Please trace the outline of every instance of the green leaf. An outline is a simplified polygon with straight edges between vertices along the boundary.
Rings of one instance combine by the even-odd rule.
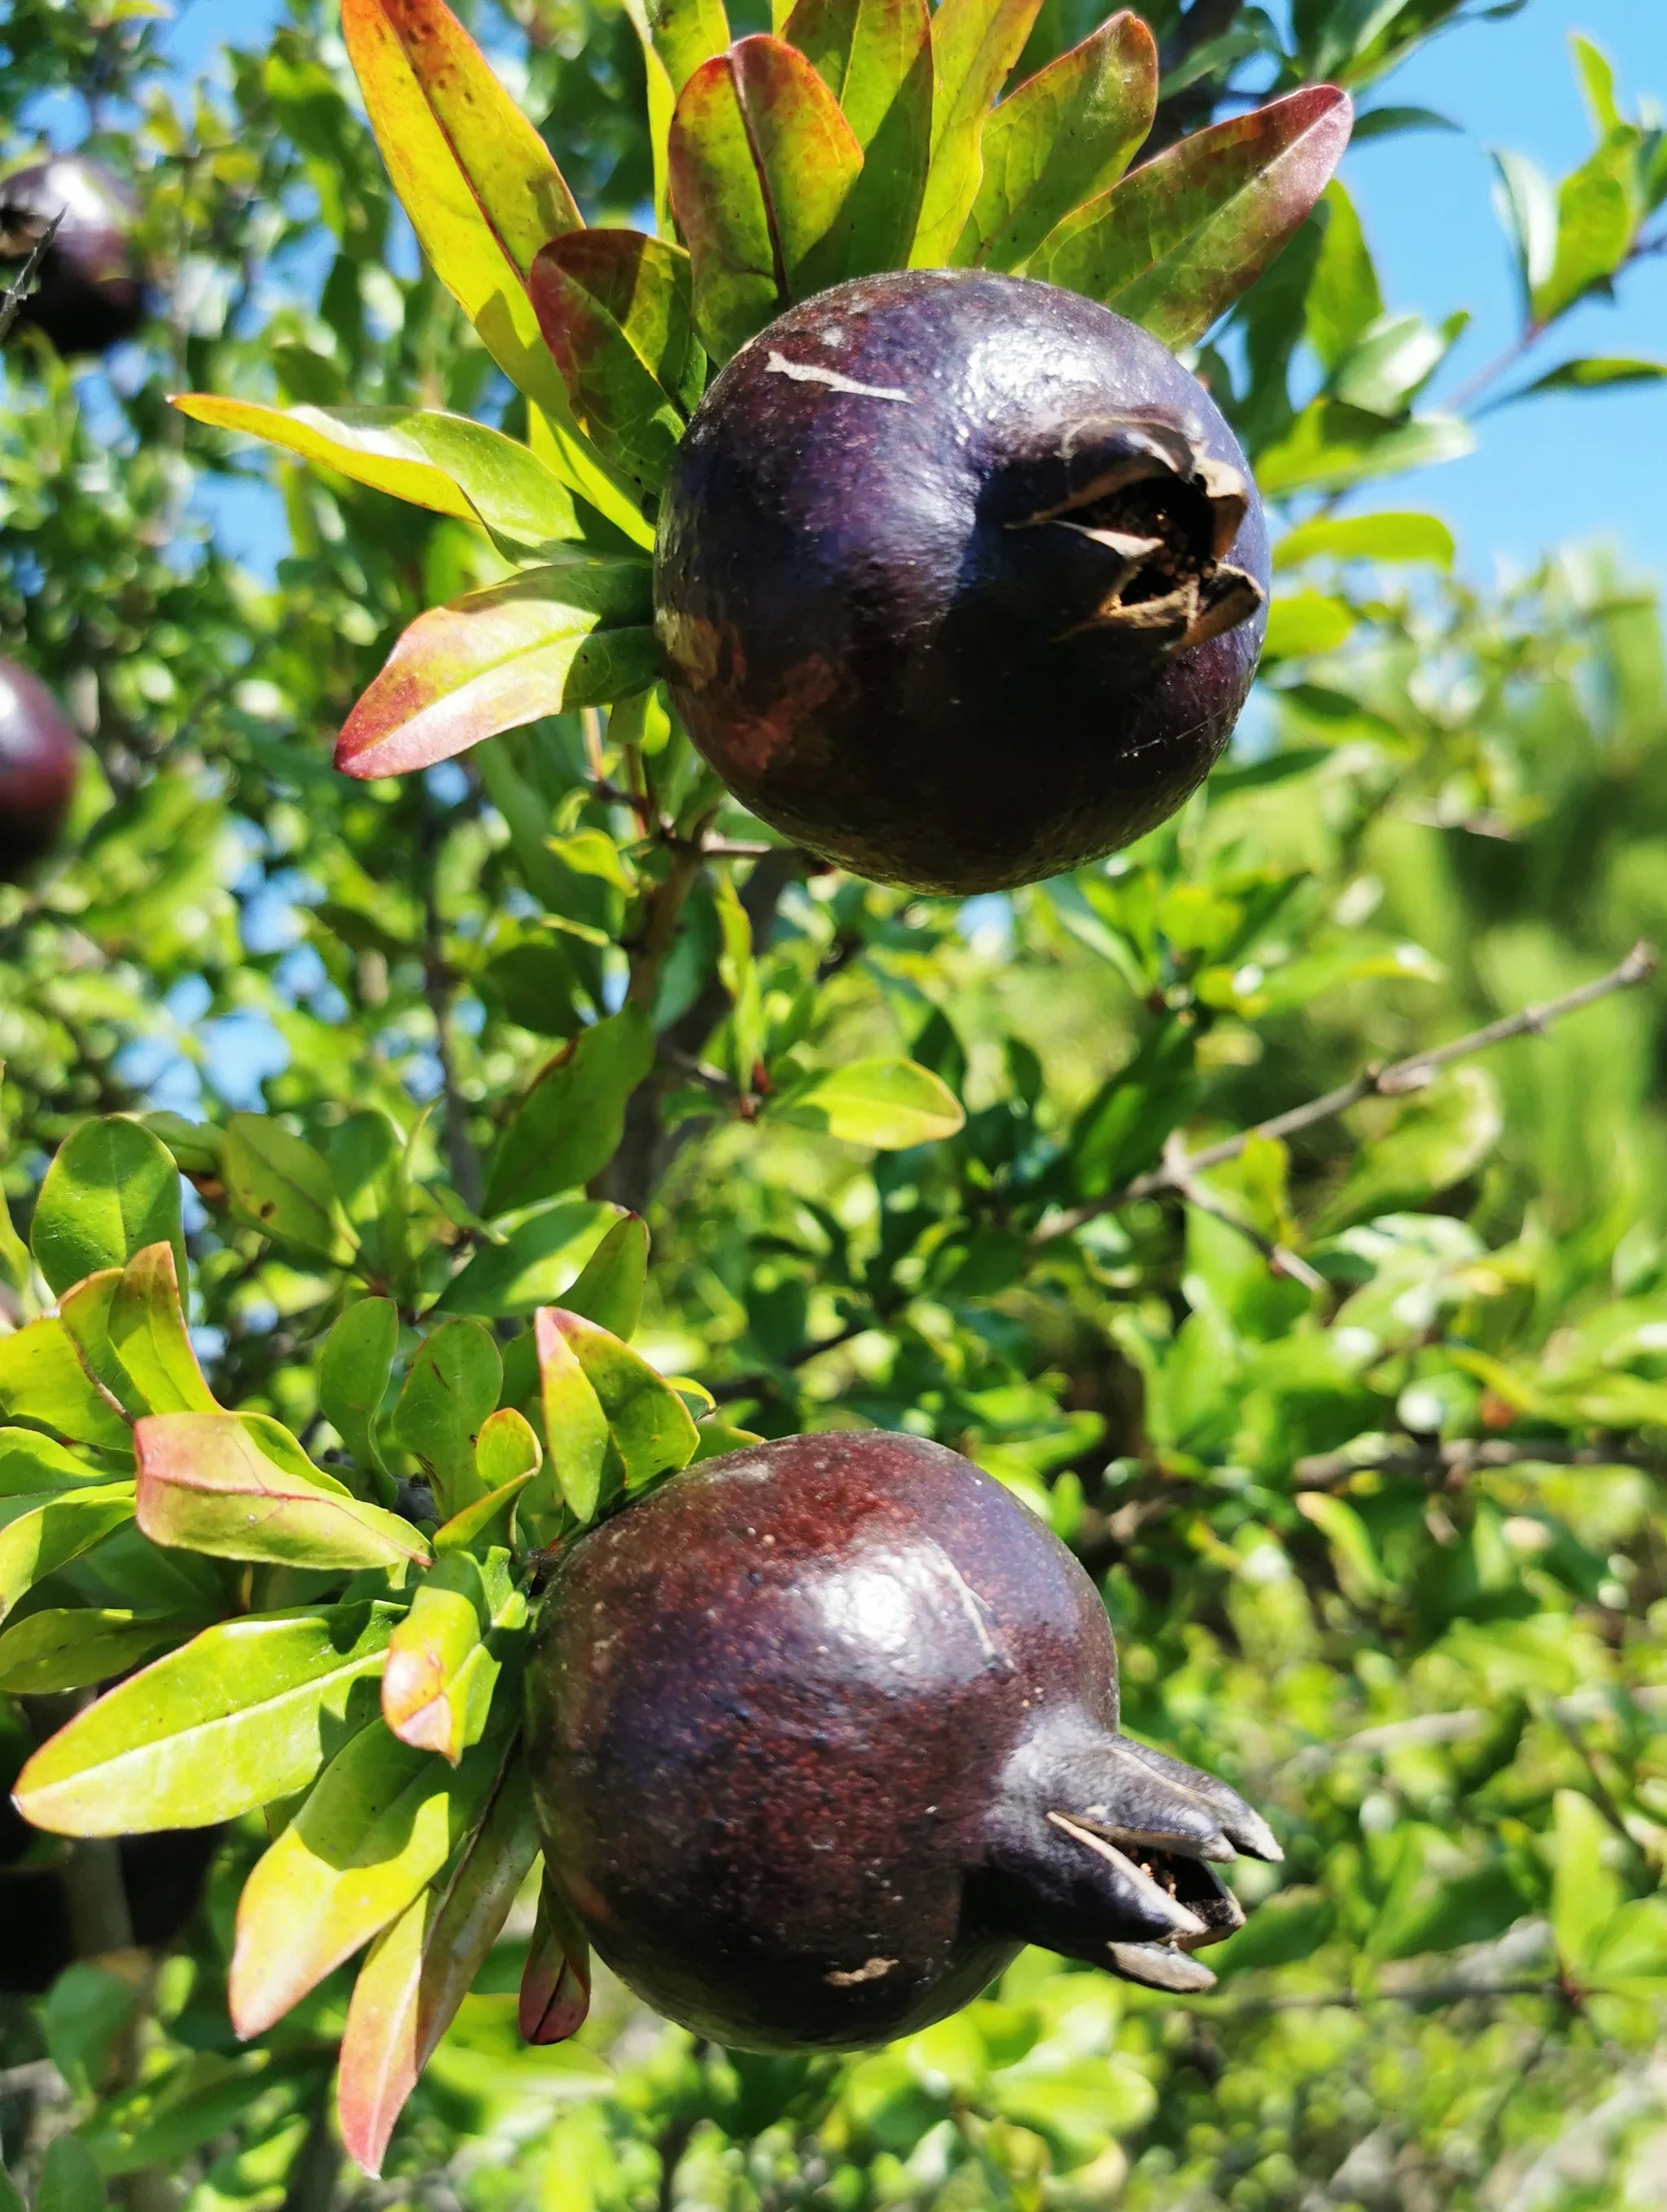
[[[502,1213],[586,1183],[607,1165],[621,1140],[626,1103],[652,1066],[654,1042],[652,1024],[641,1006],[631,1003],[585,1030],[549,1063],[512,1114],[494,1152],[488,1174],[485,1207],[489,1214]]]
[[[637,1492],[662,1474],[687,1464],[698,1442],[694,1423],[681,1396],[647,1362],[606,1330],[575,1313],[544,1308],[536,1320],[548,1440],[553,1462],[557,1459],[557,1436],[549,1429],[554,1381],[575,1402],[578,1395],[564,1375],[557,1343],[572,1357],[599,1407],[607,1427],[607,1446],[602,1467],[597,1469],[587,1410],[569,1415],[564,1403],[565,1434],[574,1436],[579,1449],[568,1455],[570,1466],[555,1465],[564,1493],[579,1518],[586,1518],[569,1486],[569,1466],[579,1471],[581,1495],[587,1495],[593,1468],[603,1498],[617,1487]]]
[[[379,2173],[389,2136],[401,2109],[495,1942],[538,1851],[527,1762],[515,1750],[506,1758],[488,1802],[443,1879],[430,1885],[380,1936],[356,1978],[342,2041],[337,2095],[343,2142],[350,2155],[373,2177]]]
[[[134,1431],[138,1460],[137,1520],[152,1541],[219,1557],[313,1568],[361,1568],[426,1563],[428,1556],[419,1532],[400,1516],[354,1498],[328,1474],[312,1466],[277,1422],[264,1417],[215,1413],[169,1414],[141,1420]]]
[[[131,1450],[131,1431],[116,1401],[93,1381],[61,1319],[48,1316],[0,1340],[0,1408],[15,1419],[38,1422],[70,1441],[124,1455]]]
[[[601,449],[644,493],[658,493],[704,380],[705,359],[693,333],[689,257],[677,247],[632,231],[577,230],[543,246],[532,264],[529,288],[543,336],[567,382],[576,418]]]
[[[53,1291],[60,1293],[82,1279],[104,1268],[122,1267],[136,1251],[160,1240],[174,1246],[181,1273],[185,1267],[179,1172],[167,1146],[137,1121],[120,1115],[83,1122],[61,1146],[45,1177],[36,1204],[31,1240],[35,1261]]]
[[[31,1758],[15,1785],[20,1809],[33,1825],[55,1833],[97,1836],[209,1825],[237,1817],[305,1787],[347,1735],[374,1711],[374,1692],[355,1692],[355,1686],[379,1674],[400,1607],[360,1602],[322,1612],[247,1616],[219,1623],[122,1683],[69,1723]]]
[[[349,1256],[349,1246],[339,1220],[333,1183],[325,1161],[313,1148],[272,1117],[239,1112],[231,1116],[226,1128],[221,1170],[232,1206],[239,1217],[278,1243],[310,1256],[341,1264]]]
[[[241,1896],[227,1991],[233,2024],[242,2038],[264,2033],[330,1972],[402,1913],[442,1869],[479,1814],[500,1770],[513,1715],[509,1715],[453,1769],[396,1739],[379,1721],[373,1721],[336,1753],[288,1827],[254,1867]]]
[[[1382,1567],[1368,1531],[1360,1515],[1343,1499],[1323,1492],[1301,1492],[1294,1500],[1300,1512],[1323,1534],[1336,1555],[1346,1593],[1358,1601],[1369,1601],[1383,1594],[1387,1586]]]
[[[547,1302],[558,1303],[626,1341],[636,1332],[646,1286],[650,1243],[648,1229],[640,1216],[627,1212],[609,1229],[577,1278],[561,1293],[551,1293]]]
[[[1257,459],[1256,477],[1265,497],[1282,497],[1298,490],[1343,490],[1376,476],[1401,473],[1464,456],[1475,447],[1475,433],[1458,417],[1432,414],[1395,423],[1323,398],[1300,412],[1284,436],[1263,450]]]
[[[1548,325],[1615,274],[1628,257],[1644,213],[1638,186],[1637,167],[1641,133],[1632,126],[1623,125],[1609,132],[1588,161],[1561,181],[1556,198],[1556,231],[1549,264],[1530,292],[1532,317],[1536,327]]]
[[[142,1615],[123,1608],[45,1609],[28,1614],[0,1634],[0,1690],[17,1696],[58,1694],[95,1685],[127,1672],[158,1651],[184,1641],[196,1624],[166,1615]]]
[[[984,123],[980,146],[983,175],[977,199],[953,253],[954,262],[1002,270],[1017,268],[1074,209],[1112,186],[1149,133],[1157,99],[1157,51],[1151,33],[1139,17],[1125,10],[1110,18],[1078,46],[1062,55],[1000,102]]]
[[[96,2100],[118,2040],[132,2030],[143,1991],[131,1978],[88,1960],[77,1960],[57,1978],[41,2009],[41,2018],[49,2056],[78,2099]]]
[[[1341,181],[1333,177],[1318,204],[1325,216],[1323,240],[1304,301],[1305,332],[1328,374],[1334,373],[1385,309],[1376,272],[1355,209]]]
[[[841,274],[851,234],[845,209],[864,157],[828,87],[804,56],[779,40],[762,34],[748,38],[701,65],[683,86],[672,121],[668,151],[670,199],[691,256],[694,323],[707,352],[720,364],[787,305],[823,289]]]
[[[88,2147],[75,2134],[61,2134],[50,2142],[44,2156],[35,2200],[35,2212],[104,2212],[107,2197],[98,2166]]]
[[[580,512],[566,484],[526,447],[499,432],[461,416],[401,406],[299,407],[282,409],[204,394],[174,395],[171,404],[193,419],[221,428],[246,433],[398,499],[485,526],[496,536],[530,550],[584,538],[590,516]]]
[[[1416,314],[1388,314],[1379,319],[1365,331],[1337,370],[1332,386],[1335,398],[1346,405],[1391,419],[1403,416],[1440,364],[1469,320],[1465,314],[1453,316],[1438,330]]]
[[[1561,1789],[1554,1795],[1555,1863],[1550,1918],[1560,1966],[1577,1979],[1582,1979],[1604,1930],[1623,1904],[1624,1891],[1609,1860],[1617,1838],[1609,1823],[1588,1797],[1573,1790]]]
[[[173,1248],[160,1242],[136,1253],[122,1271],[113,1288],[106,1322],[109,1348],[150,1412],[217,1411],[216,1403],[201,1372],[183,1313]]]
[[[421,1462],[433,1483],[442,1520],[475,1499],[481,1488],[475,1469],[476,1441],[483,1423],[498,1404],[502,1379],[502,1358],[490,1333],[474,1319],[457,1318],[446,1321],[424,1340],[412,1362],[392,1417],[393,1433]]]
[[[440,0],[343,0],[342,29],[384,161],[432,267],[470,319],[498,366],[539,409],[550,444],[549,459],[566,484],[613,525],[643,544],[652,536],[633,498],[573,423],[563,381],[543,343],[524,284],[533,258],[546,240],[579,224],[578,210],[543,139],[500,87],[478,49]]]
[[[1345,600],[1312,591],[1304,591],[1276,599],[1270,609],[1263,653],[1270,667],[1279,660],[1329,653],[1343,643],[1355,629],[1357,617]]]
[[[844,215],[850,232],[842,274],[852,276],[905,265],[918,222],[930,157],[933,91],[930,16],[924,0],[797,0],[782,35],[809,60],[838,102],[862,154],[863,167],[848,195]]]
[[[406,1744],[437,1753],[454,1765],[483,1733],[500,1664],[488,1640],[496,1631],[518,1629],[526,1624],[527,1603],[511,1577],[508,1552],[499,1547],[482,1559],[468,1550],[452,1547],[441,1553],[413,1595],[410,1610],[393,1632],[382,1681],[382,1715],[387,1729]]]
[[[531,1531],[549,1534],[556,1499],[561,1500],[581,1525],[593,1517],[600,1499],[609,1451],[609,1419],[593,1385],[553,1310],[541,1309],[535,1319],[535,1337],[539,1373],[540,1400],[547,1455],[543,1480],[531,1486],[520,1510]]]
[[[1584,357],[1566,362],[1531,382],[1507,392],[1476,410],[1479,415],[1530,397],[1548,392],[1601,391],[1628,385],[1658,382],[1667,378],[1667,362],[1630,357]]]
[[[59,1318],[73,1342],[82,1364],[95,1382],[132,1419],[149,1409],[143,1395],[114,1353],[109,1337],[110,1316],[122,1278],[119,1268],[106,1268],[86,1278],[64,1292],[59,1301]]]
[[[1346,93],[1318,85],[1209,127],[1167,149],[1058,225],[1025,264],[1024,273],[1082,292],[1141,323],[1173,349],[1197,339],[1265,270],[1313,207],[1347,145],[1352,110]]]
[[[336,1200],[359,1249],[358,1273],[377,1287],[403,1285],[409,1267],[408,1237],[409,1195],[405,1170],[408,1141],[389,1115],[378,1108],[349,1115],[329,1133],[328,1164]]]
[[[523,1413],[514,1407],[506,1407],[494,1413],[483,1425],[476,1446],[476,1470],[488,1495],[497,1494],[522,1478],[536,1472],[542,1463],[543,1451],[536,1434]]]
[[[0,1529],[0,1620],[31,1587],[84,1553],[134,1516],[134,1488],[130,1483],[95,1484],[65,1492],[8,1521]]]
[[[407,773],[454,756],[482,739],[549,714],[598,704],[643,688],[659,674],[652,634],[651,569],[637,559],[601,559],[535,568],[420,616],[406,629],[381,672],[362,696],[339,734],[336,767],[359,779]]]
[[[1464,1065],[1448,1070],[1426,1089],[1411,1094],[1394,1123],[1361,1152],[1344,1182],[1323,1209],[1316,1226],[1318,1234],[1330,1234],[1349,1223],[1417,1206],[1472,1175],[1494,1149],[1503,1126],[1497,1091],[1489,1075],[1480,1066]]]
[[[653,49],[662,64],[674,99],[702,64],[727,49],[731,35],[722,0],[646,0],[645,19]]]
[[[1379,562],[1427,562],[1445,568],[1451,568],[1457,550],[1451,529],[1436,516],[1414,512],[1385,512],[1361,516],[1320,518],[1298,526],[1285,533],[1273,549],[1274,568],[1288,568],[1318,557]]]
[[[954,1136],[965,1124],[965,1111],[939,1076],[906,1059],[880,1057],[853,1061],[815,1077],[784,1096],[779,1109],[797,1121],[819,1128],[846,1142],[885,1150],[898,1150]]]
[[[481,1246],[430,1310],[434,1315],[461,1314],[492,1318],[530,1313],[538,1304],[562,1300],[599,1244],[618,1222],[620,1210],[611,1204],[584,1199],[558,1200],[517,1223],[500,1244]]]
[[[75,1489],[110,1480],[109,1470],[98,1470],[63,1447],[33,1431],[19,1428],[0,1428],[0,1518],[9,1518],[39,1503]]]
[[[979,195],[981,179],[980,139],[991,106],[1027,43],[1039,11],[1040,0],[941,0],[931,23],[934,82],[931,150],[927,180],[909,261],[916,268],[948,263]]]
[[[374,1419],[386,1393],[397,1345],[399,1325],[397,1310],[391,1298],[372,1297],[359,1300],[345,1310],[332,1326],[319,1352],[318,1370],[320,1411],[339,1434],[356,1464],[369,1474],[379,1470],[382,1464],[374,1438]]]

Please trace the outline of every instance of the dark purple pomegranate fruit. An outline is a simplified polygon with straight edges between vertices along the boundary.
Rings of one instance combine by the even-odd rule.
[[[133,240],[136,207],[129,190],[105,167],[79,156],[58,156],[0,179],[0,257],[21,263],[60,210],[63,218],[38,270],[38,289],[23,303],[19,318],[38,326],[64,356],[102,352],[136,331],[145,313],[144,282]]]
[[[1119,848],[1162,821],[1197,787],[1224,747],[1252,681],[1264,629],[1269,567],[1264,521],[1242,452],[1202,386],[1156,339],[1075,293],[1009,276],[935,269],[857,279],[791,309],[735,356],[703,398],[677,454],[662,506],[655,583],[658,631],[676,702],[697,746],[732,792],[762,818],[821,856],[882,880],[957,895],[1001,889],[1060,872]]]
[[[891,1433],[839,1433],[769,1443],[694,1468],[584,1538],[559,1563],[543,1602],[529,1677],[529,1747],[546,1861],[599,1954],[640,1996],[667,2016],[728,2045],[759,2049],[853,2049],[926,2026],[975,1996],[1028,1942],[1164,1990],[1207,1989],[1214,1978],[1189,1953],[1241,1925],[1242,1913],[1208,1862],[1281,1854],[1265,1823],[1225,1784],[1118,1735],[1114,1647],[1095,1588],[1067,1549],[1000,1485],[943,1446]]]
[[[0,881],[15,881],[58,841],[73,796],[78,765],[78,750],[75,732],[47,690],[30,672],[9,659],[0,657]]]

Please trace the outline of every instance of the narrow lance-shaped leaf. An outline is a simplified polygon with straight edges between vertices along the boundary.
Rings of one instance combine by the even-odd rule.
[[[374,1419],[387,1390],[398,1339],[398,1311],[391,1298],[367,1297],[348,1307],[333,1324],[319,1352],[318,1372],[320,1410],[337,1431],[357,1465],[370,1475],[380,1471],[382,1463],[374,1437]]]
[[[440,1871],[473,1824],[499,1772],[514,1718],[506,1698],[504,1717],[455,1770],[396,1739],[379,1721],[372,1723],[334,1758],[296,1815],[252,1872],[239,1901],[227,1996],[234,2028],[242,2038],[264,2033],[336,1966],[397,1917]]]
[[[253,1616],[218,1623],[112,1690],[51,1738],[29,1760],[15,1787],[20,1808],[33,1825],[57,1833],[95,1836],[214,1824],[303,1789],[345,1736],[375,1710],[373,1697],[355,1696],[355,1686],[379,1673],[400,1607],[355,1603],[311,1614]]]
[[[483,1732],[500,1663],[488,1640],[495,1631],[518,1629],[526,1622],[526,1601],[512,1578],[508,1552],[500,1547],[482,1559],[468,1550],[454,1549],[441,1554],[413,1596],[411,1608],[393,1635],[382,1682],[382,1716],[391,1731],[409,1745],[437,1753],[454,1766]]]
[[[183,1312],[173,1249],[168,1243],[157,1243],[136,1253],[119,1275],[109,1310],[107,1326],[111,1349],[153,1413],[216,1411],[216,1403],[198,1364]]]
[[[0,1633],[0,1691],[18,1696],[61,1694],[103,1682],[125,1673],[160,1650],[185,1642],[197,1624],[167,1615],[150,1615],[116,1607],[48,1608],[27,1614]]]
[[[550,1351],[552,1329],[572,1352],[597,1400],[609,1426],[609,1466],[627,1492],[638,1491],[658,1476],[687,1464],[698,1442],[694,1420],[676,1391],[647,1362],[609,1332],[576,1313],[557,1309],[542,1311],[537,1317],[541,1359]]]
[[[952,256],[954,262],[1003,270],[1015,268],[1073,209],[1107,189],[1119,179],[1150,130],[1157,98],[1158,62],[1155,41],[1141,19],[1126,10],[1111,18],[1082,43],[1037,73],[999,104],[984,122],[980,143],[982,177],[977,198]]]
[[[496,535],[528,548],[582,538],[585,525],[567,487],[525,445],[464,416],[405,407],[275,408],[242,400],[196,393],[175,396],[171,404],[194,419],[217,428],[249,434],[362,483],[432,511],[482,524]]]
[[[637,1214],[628,1213],[608,1232],[574,1283],[561,1295],[562,1307],[585,1317],[621,1340],[627,1340],[636,1332],[646,1286],[650,1240],[646,1224]]]
[[[82,1360],[71,1337],[60,1318],[50,1316],[32,1322],[9,1336],[0,1337],[0,1409],[16,1419],[38,1422],[70,1441],[120,1455],[131,1452],[132,1431],[116,1399],[96,1383]]]
[[[627,1101],[652,1066],[654,1046],[652,1025],[641,1007],[629,1004],[586,1030],[549,1064],[510,1118],[489,1164],[485,1203],[488,1213],[500,1212],[583,1184],[605,1167],[621,1142]]]
[[[343,0],[342,29],[388,172],[435,272],[468,315],[500,368],[543,411],[563,481],[614,525],[646,544],[652,536],[631,496],[573,424],[565,386],[540,337],[524,283],[534,254],[548,238],[579,223],[577,210],[543,142],[500,86],[478,49],[440,0]]]
[[[684,403],[692,370],[698,380],[701,365],[690,321],[688,257],[664,242],[623,230],[585,230],[552,241],[535,258],[528,285],[543,333],[567,385],[576,418],[604,453],[644,493],[658,494],[694,402]]]
[[[134,1431],[139,1465],[137,1515],[140,1527],[151,1540],[221,1557],[318,1568],[360,1568],[427,1562],[428,1555],[419,1531],[398,1516],[355,1498],[327,1474],[313,1467],[277,1422],[256,1416],[217,1413],[166,1415],[142,1419]]]
[[[849,234],[841,274],[852,276],[902,266],[906,261],[918,222],[931,152],[934,98],[930,16],[924,0],[797,0],[781,34],[809,60],[835,97],[863,155],[863,167],[848,196],[844,216]]]
[[[34,1261],[54,1291],[60,1292],[95,1271],[122,1267],[135,1252],[161,1239],[173,1244],[184,1264],[179,1170],[166,1146],[138,1121],[123,1116],[108,1116],[83,1122],[60,1147],[40,1187],[31,1232]]]
[[[340,1262],[350,1256],[349,1247],[338,1216],[333,1185],[324,1157],[271,1116],[239,1112],[228,1121],[221,1157],[221,1172],[233,1210],[244,1219],[277,1243],[313,1257]]]
[[[608,1419],[594,1388],[559,1324],[554,1310],[543,1309],[535,1317],[535,1334],[547,1455],[544,1480],[530,1486],[520,1516],[535,1540],[553,1534],[562,1501],[581,1524],[593,1516],[600,1497],[609,1445]]]
[[[131,1483],[94,1485],[65,1492],[9,1521],[0,1530],[0,1620],[33,1585],[74,1560],[134,1516],[134,1491]]]
[[[355,2160],[369,2174],[379,2174],[387,2142],[399,2112],[500,1934],[538,1849],[528,1770],[518,1744],[506,1753],[486,1807],[453,1863],[380,1936],[356,1978],[342,2042],[337,2094],[343,2143]]]
[[[943,0],[932,20],[934,94],[930,163],[921,211],[910,257],[910,266],[935,266],[948,262],[979,195],[981,179],[980,138],[991,105],[1024,47],[1040,9],[1040,0]]]
[[[855,137],[823,79],[801,53],[777,39],[758,34],[701,65],[685,85],[671,124],[669,156],[672,204],[691,255],[695,325],[708,351],[720,364],[785,306],[824,288],[841,273],[847,236],[843,219],[848,197],[864,161]]]
[[[476,1321],[459,1317],[445,1322],[427,1338],[414,1359],[395,1409],[392,1425],[398,1440],[419,1457],[433,1486],[444,1519],[482,1493],[475,1466],[476,1440],[484,1422],[498,1403],[502,1378],[502,1359],[490,1333]]]
[[[530,1312],[539,1304],[566,1301],[567,1291],[605,1233],[620,1218],[619,1209],[608,1202],[571,1197],[548,1204],[518,1221],[500,1243],[482,1243],[429,1312],[432,1318],[455,1312],[488,1318]]]
[[[1176,348],[1199,337],[1269,265],[1313,206],[1346,147],[1353,110],[1346,93],[1318,85],[1210,127],[1173,146],[1058,225],[1025,264],[1024,273],[1082,292],[1146,326],[1166,344]]]
[[[649,568],[639,560],[608,560],[533,569],[419,617],[403,633],[385,668],[356,704],[338,738],[335,765],[361,779],[406,773],[454,756],[486,738],[551,714],[606,702],[640,689],[658,674]]]

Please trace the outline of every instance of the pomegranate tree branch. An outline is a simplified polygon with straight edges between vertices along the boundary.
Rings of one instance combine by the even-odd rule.
[[[1574,1445],[1563,1439],[1546,1437],[1519,1441],[1462,1439],[1443,1443],[1432,1438],[1409,1439],[1379,1455],[1364,1456],[1343,1449],[1297,1460],[1292,1473],[1296,1486],[1302,1490],[1326,1489],[1343,1484],[1359,1474],[1419,1474],[1456,1484],[1475,1471],[1533,1464],[1578,1467],[1628,1467],[1659,1474],[1667,1468],[1667,1454],[1632,1441],[1597,1446]]]
[[[1042,1245],[1074,1232],[1088,1221],[1141,1200],[1183,1190],[1186,1181],[1240,1157],[1253,1137],[1282,1139],[1331,1118],[1368,1097],[1404,1095],[1425,1088],[1448,1066],[1517,1036],[1542,1033],[1560,1018],[1646,980],[1656,971],[1658,958],[1652,946],[1640,941],[1611,972],[1544,1004],[1525,1007],[1446,1043],[1385,1066],[1370,1066],[1331,1091],[1196,1152],[1167,1153],[1162,1165],[1137,1176],[1105,1197],[1046,1219],[1033,1235],[1033,1244]]]

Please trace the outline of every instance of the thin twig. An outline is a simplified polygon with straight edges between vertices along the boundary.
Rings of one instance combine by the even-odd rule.
[[[1567,1991],[1560,1979],[1542,1978],[1487,1983],[1469,1983],[1459,1978],[1401,1990],[1357,1991],[1347,1989],[1312,1994],[1278,1993],[1248,1997],[1217,2005],[1206,1999],[1198,2002],[1197,2010],[1208,2018],[1230,2018],[1322,2008],[1361,2010],[1378,2003],[1420,2005],[1455,2003],[1471,1999],[1533,1996],[1567,2002]]]
[[[1309,1491],[1333,1487],[1360,1474],[1423,1474],[1457,1482],[1476,1470],[1527,1464],[1584,1467],[1631,1467],[1659,1473],[1667,1466],[1667,1454],[1632,1443],[1603,1446],[1578,1446],[1552,1437],[1518,1441],[1464,1439],[1443,1443],[1432,1439],[1409,1439],[1376,1455],[1361,1455],[1345,1449],[1299,1459],[1292,1471],[1296,1488]]]
[[[60,209],[32,248],[23,265],[12,283],[0,290],[0,344],[4,342],[32,290],[41,264],[67,211]]]
[[[1190,1178],[1240,1157],[1253,1137],[1282,1139],[1334,1116],[1368,1097],[1400,1096],[1426,1088],[1441,1069],[1494,1045],[1525,1035],[1540,1034],[1560,1018],[1649,978],[1656,970],[1658,957],[1652,946],[1641,940],[1611,972],[1541,1006],[1526,1007],[1440,1046],[1386,1066],[1371,1066],[1332,1091],[1195,1152],[1170,1158],[1100,1199],[1046,1219],[1033,1234],[1032,1244],[1043,1245],[1070,1234],[1094,1218],[1136,1201],[1179,1189],[1178,1172]]]
[[[1175,1189],[1191,1206],[1233,1230],[1252,1245],[1275,1273],[1288,1275],[1312,1294],[1325,1295],[1328,1288],[1325,1279],[1297,1255],[1271,1239],[1235,1213],[1195,1179],[1178,1133],[1174,1132],[1165,1146],[1165,1169],[1172,1175]]]

